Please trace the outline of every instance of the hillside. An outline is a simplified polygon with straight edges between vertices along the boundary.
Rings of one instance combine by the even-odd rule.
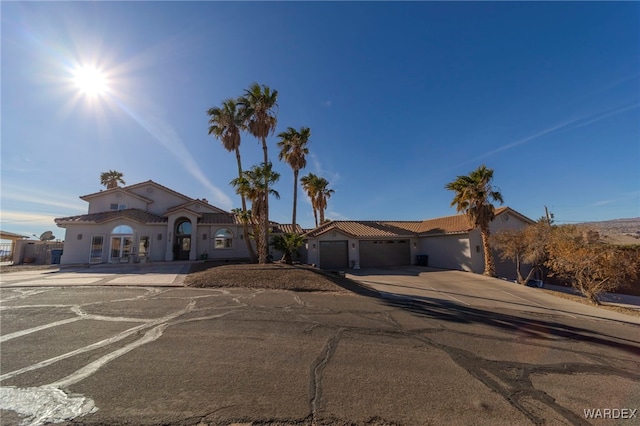
[[[640,217],[636,218],[617,219],[597,222],[587,222],[579,224],[586,226],[596,231],[600,234],[600,238],[605,242],[616,244],[640,244]]]

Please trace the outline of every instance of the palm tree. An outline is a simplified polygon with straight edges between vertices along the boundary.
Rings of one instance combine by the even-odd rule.
[[[267,86],[253,83],[237,101],[241,108],[241,113],[245,127],[252,135],[260,140],[262,144],[264,157],[263,166],[266,170],[269,166],[268,153],[266,141],[267,136],[274,133],[277,122],[276,113],[278,91],[272,90]],[[268,173],[262,174],[265,179],[264,186],[265,195],[264,198],[264,209],[262,229],[262,235],[258,240],[263,239],[262,243],[259,245],[263,251],[258,250],[259,263],[266,263],[267,259],[268,228],[269,226],[269,188]]]
[[[306,167],[306,156],[309,151],[307,147],[311,133],[309,127],[301,127],[299,131],[289,126],[286,132],[282,132],[277,136],[282,139],[276,144],[280,148],[279,159],[287,162],[293,170],[294,176],[293,206],[292,221],[293,227],[295,230],[296,220],[297,194],[298,184],[298,178],[299,170]]]
[[[501,193],[493,188],[491,184],[493,177],[493,169],[488,169],[484,164],[466,176],[458,176],[456,180],[445,185],[445,188],[456,193],[450,206],[456,206],[457,212],[464,212],[467,216],[473,228],[480,228],[483,246],[485,265],[483,274],[489,276],[496,276],[495,265],[489,241],[490,234],[489,225],[491,221],[495,218],[495,209],[492,202],[498,202],[503,203],[503,199]]]
[[[319,177],[313,173],[309,173],[308,175],[304,176],[300,179],[301,183],[311,202],[312,207],[315,221],[315,226],[318,227],[318,210],[317,203],[318,185]]]
[[[317,202],[316,202],[320,217],[320,224],[325,224],[325,211],[327,207],[327,201],[330,197],[335,191],[328,188],[329,182],[324,178],[319,178],[317,184],[318,193],[317,194]]]
[[[238,177],[242,177],[242,168],[240,150],[241,138],[240,134],[243,128],[243,122],[242,117],[234,99],[228,99],[223,102],[221,107],[212,107],[207,112],[209,119],[209,129],[208,134],[212,135],[220,140],[224,148],[230,152],[235,152],[237,161],[238,171]],[[245,196],[241,194],[242,205],[242,215],[239,215],[243,223],[243,233],[251,261],[255,263],[257,258],[249,237],[248,232],[247,209]]]
[[[265,166],[254,165],[250,170],[244,171],[241,176],[232,180],[231,185],[235,187],[237,193],[243,195],[252,202],[251,215],[253,219],[254,231],[254,236],[260,236],[267,235],[265,239],[257,237],[256,242],[259,258],[259,263],[263,264],[267,262],[268,241],[268,234],[269,228],[263,229],[264,225],[264,218],[267,214],[267,199],[269,194],[279,199],[279,193],[269,187],[279,180],[280,174],[272,171],[272,165],[270,162]]]
[[[108,189],[117,188],[119,183],[123,184],[124,186],[125,182],[123,179],[123,173],[113,170],[109,170],[111,171],[101,173],[100,177],[100,181],[102,185],[103,185]]]
[[[303,236],[299,234],[295,233],[287,233],[283,234],[279,234],[274,236],[272,244],[276,250],[282,251],[283,255],[282,260],[287,264],[293,264],[293,255],[296,251],[304,242]]]

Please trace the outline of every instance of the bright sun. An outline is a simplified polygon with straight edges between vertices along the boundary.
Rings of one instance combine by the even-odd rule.
[[[73,70],[74,82],[78,89],[84,94],[90,96],[98,96],[104,94],[108,89],[107,79],[104,73],[94,67],[88,66],[81,66]]]

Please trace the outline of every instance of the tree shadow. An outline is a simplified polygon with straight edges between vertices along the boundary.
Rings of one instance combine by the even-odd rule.
[[[563,339],[585,342],[615,348],[636,356],[640,356],[640,339],[635,340],[609,335],[589,329],[570,325],[552,320],[546,320],[485,310],[468,306],[464,306],[452,301],[435,298],[415,296],[408,297],[390,294],[385,297],[378,295],[386,305],[404,310],[415,316],[460,324],[478,325],[484,325],[508,332],[523,334],[532,339],[548,341],[557,341]],[[636,324],[624,323],[636,327]]]

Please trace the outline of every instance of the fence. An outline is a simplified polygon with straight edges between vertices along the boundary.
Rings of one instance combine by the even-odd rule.
[[[12,256],[14,264],[32,264],[43,265],[55,263],[59,263],[59,251],[63,249],[64,243],[60,242],[24,241],[17,241],[15,252]]]

